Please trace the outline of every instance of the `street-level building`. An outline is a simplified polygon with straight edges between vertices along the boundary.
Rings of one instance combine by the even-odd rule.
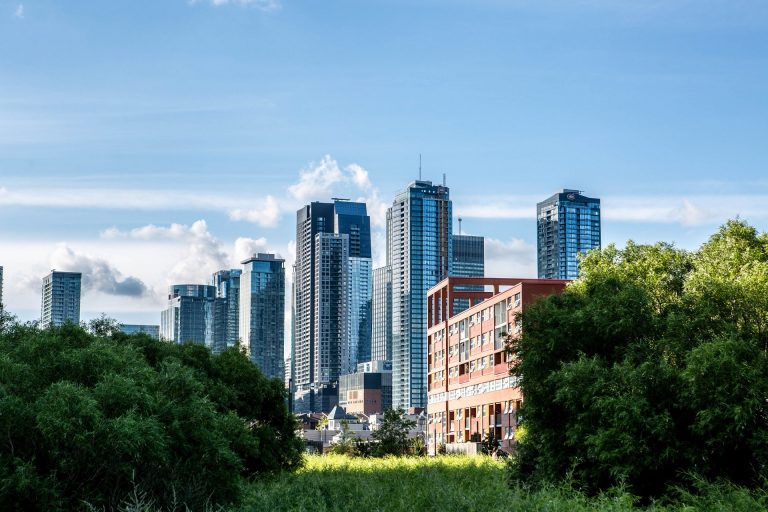
[[[510,361],[505,345],[506,336],[519,336],[522,328],[516,315],[538,298],[561,292],[569,281],[562,280],[475,278],[452,278],[444,280],[429,290],[427,298],[428,354],[428,421],[427,436],[429,453],[436,453],[438,446],[475,442],[488,437],[495,439],[502,450],[509,451],[514,443],[516,414],[523,400],[516,376],[510,375]],[[466,311],[452,315],[454,300],[468,299],[470,306]],[[481,285],[486,291],[467,291],[467,285]]]
[[[379,360],[358,364],[356,373],[342,375],[339,380],[339,405],[351,414],[363,414],[368,415],[383,412],[392,407],[392,369],[391,362]]]

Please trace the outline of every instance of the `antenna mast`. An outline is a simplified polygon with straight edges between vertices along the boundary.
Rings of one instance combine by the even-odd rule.
[[[463,234],[462,233],[462,218],[460,217],[458,218],[459,228],[459,235]]]
[[[420,152],[419,157],[419,181],[423,180],[422,179],[422,156]]]

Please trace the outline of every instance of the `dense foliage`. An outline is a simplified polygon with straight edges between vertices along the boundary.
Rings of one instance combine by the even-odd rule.
[[[353,512],[368,511],[395,512],[428,511],[443,512],[449,511],[582,512],[631,512],[637,510],[637,498],[622,489],[612,491],[592,498],[565,486],[548,486],[534,491],[505,485],[504,464],[489,457],[467,457],[463,456],[360,458],[333,455],[329,456],[310,456],[302,469],[297,472],[259,481],[253,484],[240,510],[244,512]],[[727,485],[710,485],[701,483],[696,495],[679,492],[663,503],[654,503],[647,507],[648,512],[677,512],[708,511],[751,512],[768,509],[768,494]]]
[[[589,254],[581,263],[582,275],[562,294],[539,301],[523,313],[523,336],[511,347],[518,360],[514,371],[523,378],[525,438],[512,465],[512,479],[529,483],[555,482],[567,479],[591,493],[621,484],[641,496],[659,496],[671,485],[685,485],[693,473],[708,479],[726,479],[736,484],[757,485],[766,475],[768,460],[768,236],[739,221],[729,221],[696,252],[689,253],[662,242],[652,246],[629,243],[623,251],[612,246]]]
[[[214,356],[201,345],[176,345],[156,341],[144,335],[127,336],[107,329],[100,337],[72,324],[42,331],[33,326],[3,320],[0,335],[0,510],[67,510],[81,508],[84,504],[113,510],[131,493],[140,494],[159,507],[186,506],[196,511],[208,504],[236,502],[245,478],[299,466],[302,446],[295,434],[295,420],[286,409],[282,383],[266,379],[245,355],[233,350]]]

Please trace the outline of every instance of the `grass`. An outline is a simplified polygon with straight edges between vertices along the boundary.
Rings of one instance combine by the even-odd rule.
[[[559,487],[533,492],[508,487],[505,478],[504,464],[486,457],[447,456],[432,458],[403,457],[399,458],[349,458],[345,456],[329,455],[325,456],[308,456],[304,467],[297,472],[254,483],[248,489],[240,511],[346,511],[365,512],[388,511],[479,511],[488,512],[502,510],[521,511],[568,512],[595,511],[605,512],[638,510],[634,497],[618,490],[592,499],[563,487]],[[644,509],[654,512],[745,511],[768,510],[768,494],[729,486],[703,485],[698,496],[682,493],[673,505],[656,504]]]

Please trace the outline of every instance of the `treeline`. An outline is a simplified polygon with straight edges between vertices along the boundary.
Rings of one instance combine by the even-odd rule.
[[[19,324],[4,315],[0,327],[0,510],[28,510],[117,509],[129,499],[160,508],[201,510],[207,507],[238,502],[245,480],[298,467],[302,460],[302,444],[296,435],[296,421],[287,410],[282,382],[266,379],[246,356],[233,349],[216,356],[200,345],[177,345],[156,341],[143,334],[130,336],[108,330],[97,336],[74,324],[45,330]]]
[[[514,370],[521,378],[525,398],[521,419],[526,432],[511,466],[512,482],[537,485],[566,481],[591,494],[619,486],[645,498],[665,495],[674,488],[690,489],[697,478],[728,481],[735,484],[753,487],[764,484],[768,468],[768,237],[741,221],[729,221],[696,252],[685,252],[669,244],[637,245],[630,242],[622,251],[613,246],[591,253],[581,262],[582,276],[562,294],[539,301],[522,314],[523,335],[511,348],[518,360]]]

